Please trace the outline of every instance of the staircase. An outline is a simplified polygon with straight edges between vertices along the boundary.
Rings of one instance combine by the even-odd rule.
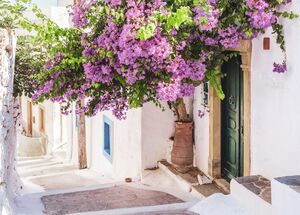
[[[190,209],[190,211],[203,215],[300,215],[300,176],[292,176],[276,178],[271,181],[259,175],[255,176],[250,176],[234,179],[231,182],[230,187],[231,192],[229,195],[215,194],[200,202]]]
[[[18,172],[21,177],[26,178],[27,178],[46,175],[53,174],[58,174],[64,172],[73,171],[77,169],[78,169],[77,165],[66,163],[48,156],[41,156],[39,157],[22,157],[18,159]]]

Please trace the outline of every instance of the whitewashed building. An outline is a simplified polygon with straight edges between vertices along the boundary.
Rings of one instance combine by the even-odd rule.
[[[294,20],[283,20],[287,54],[287,72],[283,74],[273,73],[273,62],[281,62],[284,56],[276,43],[276,39],[270,30],[252,41],[244,41],[237,50],[241,56],[222,66],[222,72],[228,75],[223,81],[223,87],[227,97],[221,102],[210,87],[207,92],[202,86],[198,87],[194,96],[190,101],[189,109],[194,121],[195,156],[193,164],[207,175],[213,178],[223,178],[227,180],[238,177],[253,175],[261,175],[272,181],[272,197],[276,205],[256,199],[235,181],[232,182],[232,196],[243,196],[244,202],[238,202],[254,214],[284,214],[277,212],[289,207],[288,200],[294,209],[297,204],[287,198],[283,199],[287,192],[291,192],[273,178],[294,175],[300,175],[300,113],[299,109],[300,103],[299,85],[300,77],[300,58],[297,52],[300,48],[299,38],[300,32],[300,22],[298,18]],[[142,108],[129,111],[127,119],[120,121],[113,117],[110,112],[101,113],[91,118],[86,117],[86,127],[87,161],[88,167],[102,174],[106,174],[122,180],[126,178],[141,179],[144,169],[156,167],[158,160],[169,159],[170,147],[170,138],[174,132],[174,115],[169,109],[163,112],[151,104],[147,104]],[[77,124],[79,119],[74,113],[68,116],[60,116],[59,107],[49,102],[32,108],[30,113],[30,100],[23,98],[22,103],[23,117],[28,132],[32,126],[32,136],[47,136],[47,144],[52,146],[46,152],[51,153],[62,144],[66,143],[61,149],[65,150],[66,159],[73,163],[78,163]],[[198,111],[203,109],[202,102],[207,102],[210,110],[202,119],[198,115]],[[286,8],[300,14],[300,1],[295,1]],[[248,205],[249,203],[257,205],[256,209]]]
[[[275,39],[270,30],[253,41],[244,41],[238,49],[241,56],[235,63],[240,63],[240,67],[234,68],[242,74],[239,78],[240,102],[238,102],[240,112],[237,127],[241,144],[235,159],[239,159],[239,175],[262,174],[270,178],[285,175],[296,174],[299,170],[296,159],[300,159],[297,155],[300,151],[299,143],[300,139],[299,126],[300,115],[297,104],[299,95],[297,89],[300,76],[297,71],[300,67],[296,51],[298,46],[297,38],[300,22],[296,20],[283,20],[287,51],[287,59],[288,71],[283,74],[277,74],[272,71],[274,61],[281,62],[283,58],[283,54],[276,43]],[[89,159],[89,165],[96,168],[97,164],[102,155],[97,157],[103,143],[103,126],[106,120],[112,130],[110,135],[114,137],[111,142],[112,158],[121,157],[128,155],[138,161],[141,168],[153,167],[156,161],[162,158],[166,158],[166,151],[168,139],[173,135],[173,123],[174,117],[171,111],[162,112],[151,104],[147,104],[141,109],[131,110],[126,121],[117,121],[110,113],[102,113],[92,118],[87,118],[87,136],[88,146],[92,152]],[[195,165],[207,174],[213,177],[220,177],[222,170],[222,128],[222,114],[226,113],[223,107],[225,102],[233,99],[237,99],[238,95],[231,95],[227,93],[223,103],[218,99],[211,88],[208,93],[208,104],[211,110],[202,118],[198,118],[198,110],[203,109],[202,104],[206,95],[201,85],[195,93],[190,111],[194,115],[195,129]],[[138,155],[136,151],[148,151],[147,148],[154,150],[154,154],[162,154],[155,159],[146,159],[142,161],[142,154]],[[59,112],[59,107],[54,108],[54,104],[48,102],[40,106],[54,116]],[[263,42],[265,38],[270,38],[270,49],[264,50]],[[288,7],[295,12],[299,12],[299,1]],[[24,120],[28,121],[30,117],[26,117],[26,103],[24,100],[22,104]],[[146,138],[147,134],[152,139],[159,138],[160,144],[155,143],[151,145],[151,141]],[[50,144],[56,138],[57,134],[52,134],[48,136]],[[72,125],[76,127],[76,115],[70,117],[69,123],[73,120]],[[38,116],[33,116],[34,135],[38,131],[35,127],[34,120],[38,120]],[[46,126],[53,124],[48,116]],[[119,157],[114,150],[119,150],[123,153]],[[117,137],[123,143],[119,145]],[[150,143],[142,143],[144,140]],[[162,126],[166,130],[161,130]]]

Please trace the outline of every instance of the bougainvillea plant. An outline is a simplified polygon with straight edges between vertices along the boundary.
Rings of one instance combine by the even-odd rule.
[[[85,104],[77,107],[77,112],[93,115],[100,111],[111,110],[117,118],[123,119],[128,108],[140,107],[143,103],[151,101],[158,105],[163,101],[169,102],[176,112],[180,121],[188,120],[186,112],[182,106],[184,97],[192,96],[196,87],[206,80],[214,88],[221,99],[225,96],[222,91],[221,87],[219,66],[237,53],[227,51],[238,47],[242,40],[252,40],[271,26],[277,37],[277,41],[283,51],[285,51],[283,28],[279,21],[279,17],[294,18],[298,16],[293,13],[279,10],[281,6],[290,3],[290,0],[104,0],[83,0],[73,7],[71,12],[74,29],[60,29],[48,20],[46,24],[36,25],[38,37],[51,44],[49,62],[42,68],[36,68],[40,87],[33,96],[34,101],[42,101],[49,98],[63,104],[66,112],[74,101],[85,98]],[[286,68],[285,61],[281,64],[274,64],[274,72],[284,72]],[[48,32],[45,34],[45,25]]]

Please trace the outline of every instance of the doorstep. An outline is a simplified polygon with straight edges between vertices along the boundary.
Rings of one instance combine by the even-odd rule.
[[[171,164],[164,160],[158,162],[158,164],[159,168],[163,170],[168,175],[175,180],[180,187],[184,190],[191,193],[200,198],[208,197],[209,196],[213,194],[218,193],[228,194],[228,190],[224,189],[221,188],[223,187],[218,186],[214,181],[212,182],[213,183],[200,185],[198,181],[197,176],[198,174],[202,175],[206,175],[196,167],[189,167],[179,168],[181,169],[176,168]]]

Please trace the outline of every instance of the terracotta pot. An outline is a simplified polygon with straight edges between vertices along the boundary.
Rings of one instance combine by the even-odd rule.
[[[193,122],[175,122],[175,133],[174,140],[173,149],[171,153],[171,160],[173,164],[180,166],[188,166],[193,164]]]

